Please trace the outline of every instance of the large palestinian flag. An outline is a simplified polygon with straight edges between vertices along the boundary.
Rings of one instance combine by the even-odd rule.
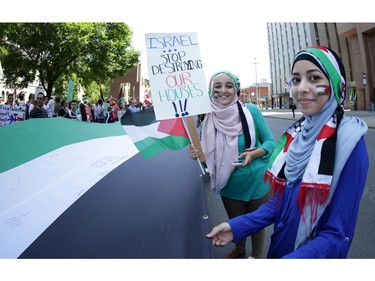
[[[153,107],[150,107],[138,112],[125,111],[127,112],[122,116],[121,123],[123,127],[130,137],[142,155],[146,158],[153,156],[161,151],[165,149],[178,150],[190,144],[190,141],[182,119],[180,118],[156,121],[156,119]]]
[[[0,128],[0,258],[203,258],[212,257],[212,247],[205,237],[211,227],[207,218],[207,208],[202,179],[195,161],[191,161],[185,149],[175,151],[165,150],[148,159],[141,156],[133,143],[119,122],[110,124],[87,123],[63,118],[50,118],[46,119],[32,119]]]

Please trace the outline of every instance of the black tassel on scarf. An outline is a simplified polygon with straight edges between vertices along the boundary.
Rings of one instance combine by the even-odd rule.
[[[249,148],[251,145],[251,139],[248,124],[244,113],[242,107],[241,103],[238,101],[237,100],[237,104],[239,112],[241,122],[243,130],[243,132],[245,140],[245,148]]]

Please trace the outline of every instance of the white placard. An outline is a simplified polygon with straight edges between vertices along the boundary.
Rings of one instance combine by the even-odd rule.
[[[148,70],[151,90],[151,94],[157,120],[169,119],[196,115],[210,112],[211,108],[204,73],[203,65],[196,33],[151,33],[145,35]]]

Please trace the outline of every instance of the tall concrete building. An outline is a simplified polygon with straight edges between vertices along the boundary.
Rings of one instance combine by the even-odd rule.
[[[364,110],[368,109],[370,105],[370,101],[374,101],[375,57],[375,23],[285,23],[267,23],[269,50],[271,77],[271,85],[270,90],[273,107],[279,108],[283,105],[287,105],[289,97],[289,88],[287,84],[290,74],[290,65],[295,54],[300,50],[311,45],[322,45],[327,46],[334,50],[341,58],[345,67],[347,84],[347,94],[345,102],[345,107],[354,110]]]

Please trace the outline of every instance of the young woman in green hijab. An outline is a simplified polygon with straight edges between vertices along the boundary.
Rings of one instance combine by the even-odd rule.
[[[220,71],[213,75],[209,84],[209,92],[212,111],[205,116],[201,133],[201,143],[210,177],[210,188],[220,195],[229,218],[233,218],[237,216],[251,212],[270,199],[271,195],[269,187],[263,180],[263,175],[267,168],[269,158],[275,146],[275,142],[271,132],[268,127],[259,108],[252,104],[244,104],[239,101],[238,96],[240,92],[239,79],[229,71]],[[262,258],[265,238],[265,229],[260,229],[251,235],[252,247],[251,258]],[[229,258],[239,258],[244,256],[246,252],[246,237],[236,242],[234,250],[225,257]],[[200,156],[199,152],[194,147],[190,147],[190,154],[193,159]],[[237,167],[232,163],[241,158],[244,162]]]

